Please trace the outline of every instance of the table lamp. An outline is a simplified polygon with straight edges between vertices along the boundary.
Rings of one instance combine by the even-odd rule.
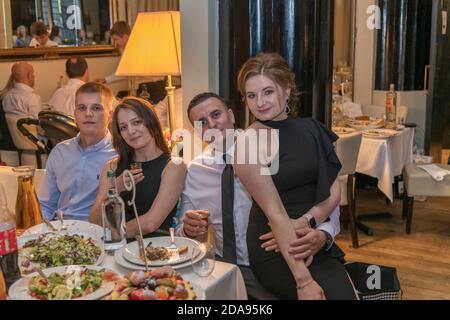
[[[141,76],[167,76],[167,92],[169,109],[168,112],[169,122],[171,133],[176,129],[175,120],[174,92],[175,88],[172,84],[172,75],[181,75],[181,57],[180,34],[180,13],[175,11],[164,11],[160,12],[149,12],[139,13],[126,46],[115,75],[136,77]]]

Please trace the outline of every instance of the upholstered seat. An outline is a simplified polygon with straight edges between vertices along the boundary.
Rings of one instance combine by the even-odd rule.
[[[450,197],[450,175],[446,176],[443,181],[437,181],[424,170],[417,167],[417,164],[410,164],[405,167],[403,174],[405,193],[404,191],[403,210],[403,218],[406,219],[406,233],[410,235],[411,230],[413,210],[414,196],[443,197]],[[437,166],[450,171],[450,165],[436,164]]]

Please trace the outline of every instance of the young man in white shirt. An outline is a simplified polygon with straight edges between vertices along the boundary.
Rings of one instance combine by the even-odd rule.
[[[214,160],[222,157],[223,153],[215,149],[217,142],[205,141],[209,144],[205,151],[189,164],[184,190],[182,194],[181,222],[177,229],[178,234],[194,238],[201,236],[206,232],[207,223],[201,219],[201,210],[206,208],[209,212],[209,222],[214,228],[218,255],[223,256],[223,232],[221,194],[221,178],[225,163],[218,163]],[[234,183],[234,199],[233,204],[234,230],[236,241],[236,261],[244,277],[249,297],[259,299],[277,299],[273,295],[262,287],[256,279],[249,266],[249,262],[246,239],[246,233],[252,201],[251,197],[235,176]],[[202,93],[193,98],[188,107],[188,116],[192,124],[198,121],[202,123],[202,138],[208,129],[215,129],[220,131],[223,137],[233,132],[235,120],[233,112],[227,106],[221,97],[213,93]],[[315,229],[308,228],[296,230],[299,238],[292,246],[292,252],[297,259],[306,259],[307,266],[311,263],[314,255],[321,249],[327,250],[331,248],[334,238],[340,232],[339,217],[339,207],[337,207],[330,216],[330,221],[321,224]],[[277,246],[272,234],[261,235],[261,245],[268,250],[278,250]],[[226,154],[232,154],[234,151],[227,150]]]
[[[41,48],[46,47],[57,47],[58,45],[57,43],[49,39],[50,34],[49,34],[47,26],[42,22],[38,21],[39,22],[34,22],[30,27],[30,32],[33,38],[30,43],[28,47],[37,47]]]
[[[7,91],[3,96],[3,108],[5,112],[30,117],[38,118],[38,114],[42,109],[42,104],[41,97],[34,92],[35,79],[34,70],[31,64],[24,62],[17,62],[12,67],[11,71],[14,82],[13,88]]]
[[[46,164],[46,175],[44,184],[39,193],[39,198],[43,217],[49,219],[55,219],[58,210],[63,211],[66,219],[87,220],[99,187],[99,180],[103,167],[106,162],[117,155],[112,145],[111,136],[108,129],[113,98],[113,93],[108,87],[100,83],[88,82],[79,88],[76,95],[75,120],[80,131],[76,137],[62,142],[52,149]]]
[[[85,83],[89,80],[89,72],[88,65],[85,59],[80,57],[75,57],[67,59],[65,66],[67,75],[69,79],[67,84],[56,90],[48,102],[48,103],[53,110],[65,113],[73,116],[75,108],[75,95],[78,89]]]

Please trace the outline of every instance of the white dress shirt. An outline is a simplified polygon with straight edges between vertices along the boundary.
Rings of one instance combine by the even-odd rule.
[[[57,43],[49,39],[48,40],[44,46],[41,46],[39,42],[33,38],[30,42],[29,47],[57,47],[58,45]]]
[[[215,233],[216,249],[217,254],[222,256],[223,248],[222,212],[221,197],[221,181],[222,173],[225,167],[224,163],[220,164],[215,161],[215,155],[211,146],[208,146],[204,152],[193,160],[188,166],[188,170],[184,189],[182,195],[182,201],[180,221],[176,231],[178,235],[186,236],[183,230],[183,225],[184,213],[188,210],[209,210],[209,222],[213,225]],[[249,214],[252,206],[252,199],[250,195],[246,190],[237,177],[235,177],[234,190],[234,205],[233,210],[236,244],[237,264],[242,265],[249,266],[249,260],[246,239],[246,235],[249,218]],[[330,215],[330,221],[320,224],[317,228],[327,232],[334,238],[340,231],[339,214],[339,205]],[[233,154],[233,150],[229,150],[229,154]]]
[[[79,79],[74,78],[68,80],[67,84],[56,90],[48,102],[52,110],[61,112],[65,113],[69,115],[74,115],[75,105],[75,96],[76,92],[85,82]]]
[[[13,88],[6,93],[3,98],[3,108],[6,113],[10,113],[38,118],[38,114],[42,109],[42,104],[41,97],[34,93],[34,89],[26,84],[20,83],[15,83]]]

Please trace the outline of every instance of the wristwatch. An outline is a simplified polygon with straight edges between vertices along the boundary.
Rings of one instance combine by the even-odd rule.
[[[334,240],[332,236],[326,231],[324,230],[319,230],[321,231],[325,234],[326,238],[326,241],[322,249],[324,251],[328,251],[331,247],[333,244]]]
[[[308,224],[311,229],[315,229],[317,225],[315,218],[312,214],[308,213],[307,213],[303,215],[307,220]]]

